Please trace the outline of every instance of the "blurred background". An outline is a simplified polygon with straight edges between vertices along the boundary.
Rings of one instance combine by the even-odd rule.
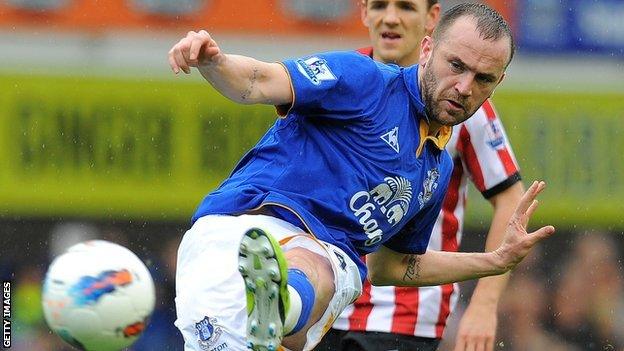
[[[132,350],[182,350],[182,340],[174,325],[174,273],[176,248],[200,199],[227,175],[241,155],[254,144],[276,117],[272,107],[236,105],[218,95],[196,75],[176,78],[169,70],[165,54],[189,30],[208,29],[226,52],[244,54],[271,61],[337,49],[349,50],[367,45],[367,33],[360,22],[357,0],[0,0],[0,257],[0,276],[13,282],[13,350],[67,350],[66,346],[48,330],[42,317],[40,283],[52,258],[72,243],[99,237],[128,246],[148,264],[158,287],[157,306],[148,329]],[[624,350],[624,235],[624,4],[623,0],[487,0],[506,17],[514,29],[519,51],[493,99],[511,140],[525,181],[544,178],[549,184],[533,225],[555,224],[559,231],[515,271],[501,305],[497,350]],[[482,250],[491,213],[489,204],[475,191],[468,207],[463,246],[466,250]],[[474,284],[470,282],[462,285],[461,305],[466,305]],[[452,349],[453,327],[448,328],[442,350]],[[458,1],[441,1],[444,10]]]

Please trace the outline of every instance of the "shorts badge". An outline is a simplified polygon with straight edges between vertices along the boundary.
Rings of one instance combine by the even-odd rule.
[[[196,332],[198,339],[199,344],[202,350],[207,350],[217,342],[222,332],[222,328],[216,324],[218,319],[214,318],[210,318],[206,316],[200,321],[195,324]]]

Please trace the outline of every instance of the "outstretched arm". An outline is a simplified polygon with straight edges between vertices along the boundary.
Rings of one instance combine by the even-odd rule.
[[[207,81],[222,94],[232,100],[244,104],[251,104],[258,103],[274,105],[282,105],[291,104],[293,100],[293,95],[290,84],[290,79],[286,70],[281,64],[264,62],[248,57],[223,53],[215,41],[204,29],[198,32],[191,31],[175,45],[171,49],[168,54],[168,58],[171,69],[177,74],[181,71],[189,75],[192,67],[196,67]]]
[[[469,304],[460,322],[456,340],[455,351],[474,350],[494,350],[494,345],[497,326],[497,312],[498,302],[507,283],[510,274],[488,277],[480,279],[472,296]],[[493,251],[503,242],[506,224],[513,214],[515,205],[522,199],[523,189],[522,181],[516,183],[490,199],[494,212],[486,243],[485,252]]]
[[[534,182],[523,196],[506,228],[503,241],[495,251],[483,253],[459,253],[428,250],[422,255],[399,253],[384,247],[367,257],[367,263],[369,270],[369,279],[375,285],[419,286],[436,285],[479,278],[506,273],[515,267],[529,252],[536,243],[554,233],[554,227],[550,226],[543,227],[531,233],[527,233],[526,229],[529,220],[537,206],[536,196],[545,188],[545,182]]]

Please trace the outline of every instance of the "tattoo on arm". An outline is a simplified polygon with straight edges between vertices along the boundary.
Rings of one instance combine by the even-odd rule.
[[[257,76],[258,74],[258,69],[259,68],[255,67],[253,69],[253,73],[249,80],[250,82],[248,89],[247,89],[242,93],[241,98],[242,100],[246,100],[251,94],[253,92],[254,86],[258,78]]]
[[[420,259],[419,255],[407,255],[403,260],[406,264],[406,270],[403,277],[403,281],[414,281],[420,279]]]

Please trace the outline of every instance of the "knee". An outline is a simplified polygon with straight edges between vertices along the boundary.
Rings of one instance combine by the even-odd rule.
[[[284,253],[287,259],[289,268],[296,268],[304,272],[312,284],[321,294],[329,293],[330,295],[334,290],[334,273],[330,261],[325,257],[303,248],[293,248]]]

